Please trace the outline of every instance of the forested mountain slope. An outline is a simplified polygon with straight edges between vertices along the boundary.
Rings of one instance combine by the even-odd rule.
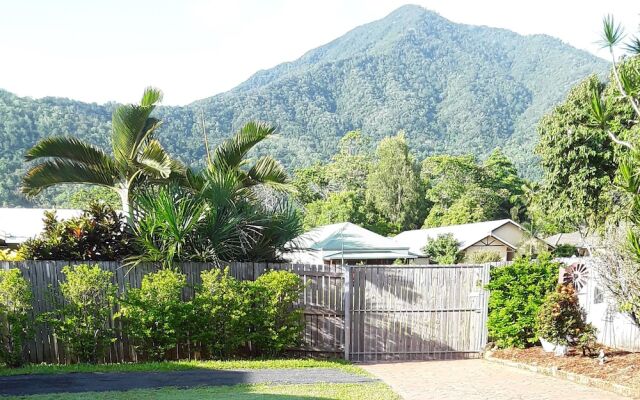
[[[173,155],[194,166],[204,157],[202,131],[198,124],[200,113],[204,114],[210,140],[215,143],[248,120],[257,118],[279,126],[280,135],[259,150],[270,153],[292,168],[326,159],[334,152],[339,138],[347,131],[359,128],[377,141],[402,129],[419,159],[434,153],[473,153],[482,157],[501,145],[525,176],[538,174],[533,148],[536,141],[535,126],[540,117],[563,99],[570,87],[591,73],[604,73],[609,66],[605,61],[546,35],[523,36],[504,29],[456,24],[418,6],[403,6],[383,19],[364,25],[321,47],[310,51],[297,60],[259,72],[232,90],[182,107],[161,107],[158,112],[164,123],[159,136],[163,144]],[[0,205],[27,205],[16,189],[26,166],[21,162],[24,151],[42,137],[62,134],[77,136],[107,147],[112,104],[98,105],[57,98],[31,99],[0,92]],[[43,205],[52,202],[45,197],[37,201]]]

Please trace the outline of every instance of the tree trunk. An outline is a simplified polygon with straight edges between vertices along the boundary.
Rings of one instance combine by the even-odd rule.
[[[126,219],[129,226],[133,226],[131,198],[130,199],[129,187],[125,186],[117,190],[121,200],[122,212]]]

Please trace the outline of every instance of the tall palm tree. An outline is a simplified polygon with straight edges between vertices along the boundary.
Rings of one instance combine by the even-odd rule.
[[[57,184],[76,183],[99,185],[111,188],[117,192],[120,197],[124,214],[130,219],[131,199],[131,192],[134,187],[142,182],[167,180],[184,174],[184,168],[177,162],[171,159],[157,139],[153,138],[154,131],[159,127],[161,121],[149,116],[163,97],[160,90],[153,88],[146,88],[139,104],[118,106],[113,113],[111,138],[113,155],[108,154],[102,150],[88,143],[72,137],[52,137],[41,140],[24,155],[27,161],[45,159],[28,171],[23,179],[22,192],[29,196],[34,196],[46,188]]]

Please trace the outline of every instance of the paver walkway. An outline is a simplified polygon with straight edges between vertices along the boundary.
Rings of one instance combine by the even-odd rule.
[[[449,400],[488,400],[566,400],[570,399],[589,400],[621,400],[626,398],[613,393],[563,380],[481,360],[454,360],[450,361],[435,361],[369,364],[361,367],[380,378],[406,400]]]
[[[291,384],[318,383],[355,383],[376,381],[376,379],[352,374],[338,369],[316,368],[299,369],[228,370],[196,370],[165,372],[91,373],[51,374],[47,375],[21,375],[0,377],[0,395],[22,395],[73,392],[104,391],[158,388],[163,387],[176,387],[185,388],[201,386],[213,386],[266,383]]]

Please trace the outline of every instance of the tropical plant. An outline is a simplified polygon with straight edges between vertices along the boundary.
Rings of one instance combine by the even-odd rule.
[[[501,261],[502,259],[501,255],[495,251],[476,251],[478,252],[473,252],[466,256],[465,261],[474,264],[481,264]]]
[[[535,332],[535,319],[539,308],[547,295],[554,290],[557,284],[559,264],[552,261],[550,254],[542,254],[535,260],[525,257],[519,257],[510,264],[491,268],[491,278],[486,288],[490,291],[488,325],[490,340],[494,341],[499,347],[525,347],[538,341]]]
[[[17,367],[23,364],[26,341],[30,334],[29,313],[32,308],[32,292],[29,283],[17,268],[4,270],[0,269],[0,361],[10,367]]]
[[[181,165],[169,157],[158,140],[154,138],[154,132],[160,124],[160,120],[150,116],[153,111],[162,98],[162,92],[153,88],[146,88],[139,105],[124,105],[117,107],[113,113],[111,140],[113,157],[97,147],[76,138],[55,136],[43,139],[25,154],[26,161],[45,160],[30,168],[23,179],[22,191],[32,197],[48,187],[65,183],[80,183],[104,186],[115,190],[120,196],[123,214],[130,216],[132,189],[144,182],[155,181],[167,181],[172,175],[177,178],[183,171]]]
[[[0,261],[21,261],[25,260],[24,253],[24,252],[19,249],[20,250],[4,249],[0,249]]]
[[[284,194],[291,189],[286,172],[279,163],[270,157],[262,157],[251,165],[246,156],[253,147],[274,133],[274,129],[263,124],[251,122],[245,125],[236,135],[220,144],[207,159],[207,167],[199,173],[187,172],[187,186],[180,187],[173,185],[145,189],[137,195],[136,210],[133,227],[140,252],[132,261],[152,261],[170,264],[175,260],[193,260],[215,262],[238,260],[273,260],[276,256],[276,250],[301,233],[300,215],[288,204]]]
[[[26,241],[21,247],[19,253],[24,259],[45,260],[81,260],[104,261],[121,260],[134,253],[131,234],[126,230],[122,215],[103,203],[93,203],[81,216],[58,221],[55,211],[45,212],[43,232],[37,237]]]
[[[53,326],[55,334],[66,347],[66,351],[79,362],[86,363],[96,363],[101,359],[109,345],[115,338],[113,329],[109,325],[109,319],[116,303],[116,288],[112,281],[113,273],[101,269],[98,265],[90,266],[86,264],[74,266],[65,266],[62,270],[66,280],[60,283],[60,288],[64,301],[58,309],[41,317],[46,322]]]
[[[423,251],[427,257],[429,257],[430,261],[434,261],[438,264],[456,264],[461,260],[462,254],[459,249],[460,243],[455,239],[454,235],[449,233],[450,234],[441,234],[434,238],[429,239],[423,249]]]

